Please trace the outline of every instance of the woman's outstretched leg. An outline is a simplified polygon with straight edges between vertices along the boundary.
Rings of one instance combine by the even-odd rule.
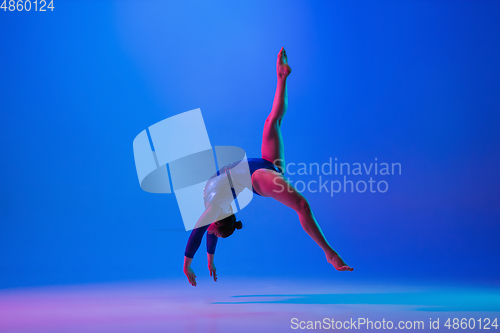
[[[281,123],[287,109],[288,101],[286,81],[288,76],[291,72],[291,68],[289,67],[286,52],[282,47],[278,55],[276,67],[277,73],[277,86],[274,98],[272,109],[265,122],[261,150],[262,158],[274,163],[284,172],[285,167],[283,141],[281,133]]]
[[[280,174],[274,171],[265,169],[258,169],[252,176],[252,186],[261,195],[267,197],[271,197],[291,208],[298,214],[301,225],[306,232],[324,251],[328,261],[339,271],[352,271],[353,269],[346,264],[340,256],[329,244],[322,232],[311,210],[308,202],[303,195],[299,192]],[[288,76],[291,73],[285,49],[281,48],[277,61],[277,85],[272,110],[266,120],[264,128],[262,144],[262,158],[270,161],[274,163],[284,172],[285,166],[283,142],[281,132],[281,123],[287,109],[288,101],[286,81]]]
[[[322,248],[325,253],[328,262],[332,264],[338,271],[351,271],[354,269],[347,265],[341,257],[330,245],[324,236],[312,212],[309,204],[303,195],[299,192],[280,174],[274,171],[266,169],[258,169],[252,176],[252,184],[257,192],[263,196],[271,197],[291,208],[298,214],[301,225],[306,233]]]

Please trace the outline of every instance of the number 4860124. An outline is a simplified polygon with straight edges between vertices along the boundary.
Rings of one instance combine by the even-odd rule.
[[[32,9],[35,11],[47,11],[47,9],[54,11],[53,0],[49,2],[44,0],[37,0],[33,1],[27,0],[16,0],[18,1],[12,0],[4,0],[0,8],[6,11],[31,11]]]

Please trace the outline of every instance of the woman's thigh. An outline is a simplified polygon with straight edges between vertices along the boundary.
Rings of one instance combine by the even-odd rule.
[[[262,158],[272,162],[276,165],[283,171],[285,170],[284,149],[283,140],[281,132],[281,127],[278,121],[271,120],[267,119],[265,123],[263,133],[261,150]]]
[[[271,197],[293,209],[298,209],[306,200],[302,194],[295,189],[293,185],[289,183],[283,175],[275,171],[266,169],[258,169],[252,176],[252,185],[259,194],[265,197]]]

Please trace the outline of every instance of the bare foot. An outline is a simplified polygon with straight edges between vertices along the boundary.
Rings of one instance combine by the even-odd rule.
[[[285,50],[282,46],[278,54],[276,68],[277,66],[277,74],[279,78],[286,78],[291,72],[292,71],[288,63],[287,55]]]
[[[337,252],[333,250],[333,252],[326,253],[325,252],[328,263],[332,264],[336,270],[341,271],[354,271],[352,270],[354,269],[347,265],[341,257]]]

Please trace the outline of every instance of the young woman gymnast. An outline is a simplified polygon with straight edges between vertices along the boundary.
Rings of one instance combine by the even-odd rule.
[[[323,234],[313,214],[306,198],[291,185],[284,176],[285,164],[283,142],[281,131],[281,123],[288,107],[287,86],[287,78],[291,72],[286,52],[282,47],[278,54],[276,67],[277,73],[277,86],[271,111],[266,120],[264,126],[261,151],[263,158],[251,158],[247,159],[251,177],[251,184],[253,192],[264,197],[270,197],[293,209],[297,214],[304,230],[321,248],[325,253],[327,261],[339,271],[349,271],[353,270],[330,245]],[[216,268],[214,262],[214,255],[218,237],[225,238],[231,235],[235,229],[242,229],[242,223],[236,220],[234,214],[221,218],[224,210],[222,200],[227,200],[227,194],[221,194],[220,177],[213,177],[205,184],[204,197],[206,209],[196,224],[202,226],[193,230],[188,240],[185,252],[184,267],[184,273],[193,287],[197,285],[196,276],[191,266],[192,260],[201,243],[203,235],[207,232],[207,247],[208,267],[211,277],[217,282]],[[229,184],[233,185],[229,172],[238,163],[233,163],[218,170],[220,175],[228,174]]]

